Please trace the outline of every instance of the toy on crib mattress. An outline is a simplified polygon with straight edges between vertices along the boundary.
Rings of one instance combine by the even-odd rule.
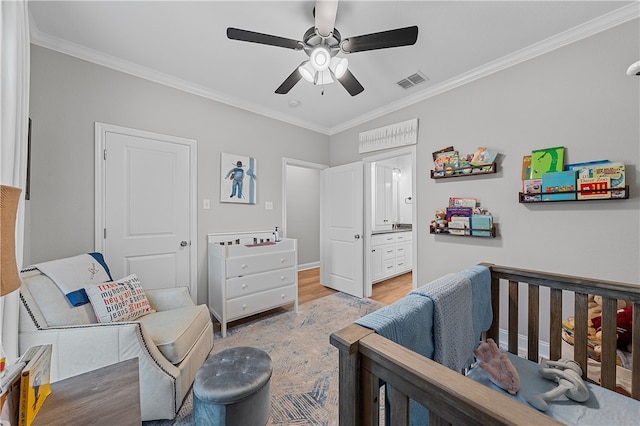
[[[516,394],[520,388],[520,379],[517,371],[506,354],[500,351],[493,339],[489,338],[485,341],[481,341],[479,345],[474,351],[474,355],[479,362],[479,366],[486,372],[490,379],[494,384],[512,394]]]
[[[538,371],[540,375],[546,379],[557,382],[558,386],[544,393],[532,395],[527,398],[528,402],[540,411],[545,411],[549,408],[547,401],[556,399],[564,395],[568,398],[577,402],[586,402],[589,398],[589,391],[585,383],[582,378],[582,370],[579,364],[573,360],[565,359],[560,359],[557,361],[544,361],[542,366],[546,365],[549,368],[543,368]]]

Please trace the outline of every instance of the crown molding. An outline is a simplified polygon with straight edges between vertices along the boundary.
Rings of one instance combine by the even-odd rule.
[[[192,94],[270,118],[320,133],[328,135],[329,128],[317,124],[297,119],[240,99],[219,93],[203,86],[192,83],[161,72],[126,61],[40,32],[34,24],[30,28],[30,42],[33,44],[128,74]]]
[[[474,69],[395,102],[389,104],[329,129],[329,135],[333,135],[422,101],[482,78],[505,69],[573,43],[632,20],[640,18],[640,2],[637,1],[628,5],[542,41]]]
[[[456,88],[554,50],[640,17],[640,2],[635,1],[628,5],[554,36],[450,79],[407,97],[333,127],[320,126],[314,123],[297,119],[240,99],[226,95],[172,76],[48,35],[41,32],[30,15],[30,43],[43,47],[144,79],[254,113],[330,136]]]

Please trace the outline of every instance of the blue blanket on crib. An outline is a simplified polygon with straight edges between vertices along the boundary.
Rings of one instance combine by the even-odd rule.
[[[460,372],[467,366],[479,341],[481,332],[488,329],[492,321],[491,298],[491,276],[488,268],[479,265],[437,279],[411,292],[405,297],[389,305],[375,311],[357,320],[357,324],[372,329],[382,336],[411,350]],[[410,417],[412,425],[426,425],[428,421],[428,410],[411,400]]]

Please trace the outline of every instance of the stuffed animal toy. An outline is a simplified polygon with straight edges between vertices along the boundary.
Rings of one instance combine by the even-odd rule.
[[[544,393],[529,396],[527,400],[531,405],[541,411],[545,411],[549,408],[547,401],[553,400],[564,395],[568,398],[578,402],[584,402],[588,400],[590,395],[587,387],[582,378],[582,370],[579,364],[573,360],[565,359],[560,359],[557,361],[546,361],[542,364],[546,367],[538,370],[539,374],[546,379],[557,382],[558,386]]]
[[[488,375],[491,381],[499,387],[505,390],[511,394],[516,394],[520,388],[520,379],[517,371],[506,354],[500,351],[493,339],[490,338],[485,341],[481,341],[479,345],[474,351],[474,355],[479,360],[479,365]]]

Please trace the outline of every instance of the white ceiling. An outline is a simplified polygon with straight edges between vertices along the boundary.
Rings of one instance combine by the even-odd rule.
[[[350,70],[366,90],[352,98],[341,85],[334,83],[321,88],[302,80],[285,96],[273,92],[306,57],[305,52],[226,39],[226,27],[234,27],[299,40],[313,24],[313,1],[237,1],[64,1],[29,1],[32,43],[53,49],[209,98],[330,135],[468,82],[639,16],[638,1],[339,1],[336,26],[343,38],[414,25],[419,27],[418,42],[412,46],[348,54]],[[395,83],[419,71],[427,76],[429,81],[410,89],[403,89]],[[301,102],[295,109],[289,106],[291,99]]]

